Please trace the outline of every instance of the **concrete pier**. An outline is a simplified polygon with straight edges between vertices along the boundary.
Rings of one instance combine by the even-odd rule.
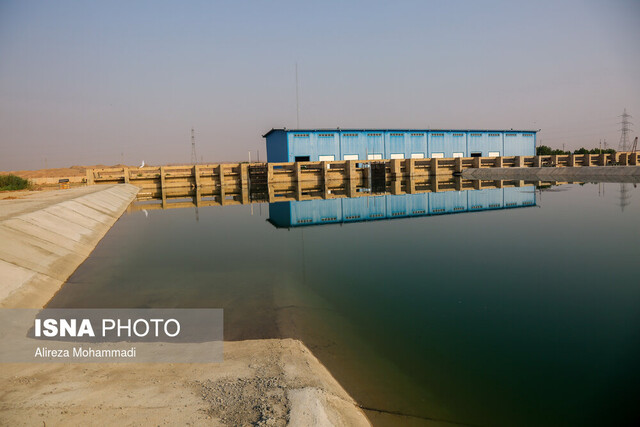
[[[127,184],[119,185],[91,186],[65,190],[24,195],[16,194],[16,199],[0,201],[0,308],[39,308],[44,306],[75,270],[89,255],[101,239],[122,214],[137,195],[139,187]]]

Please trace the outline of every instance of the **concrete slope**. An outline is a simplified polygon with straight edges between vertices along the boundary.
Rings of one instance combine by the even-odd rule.
[[[0,308],[39,308],[45,305],[75,270],[87,257],[106,233],[122,214],[139,191],[138,187],[129,184],[82,187],[74,189],[30,194],[14,200],[0,200]]]
[[[540,167],[536,168],[532,167],[520,168],[496,168],[468,169],[464,170],[462,176],[467,179],[486,179],[493,180],[504,179],[508,180],[510,179],[539,181],[573,181],[596,182],[635,183],[640,182],[640,166],[603,166],[601,167]]]

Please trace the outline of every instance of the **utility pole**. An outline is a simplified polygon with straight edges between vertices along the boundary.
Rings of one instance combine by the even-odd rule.
[[[300,129],[299,128],[299,94],[298,73],[298,64],[296,60],[295,67],[295,74],[296,94],[296,128]]]
[[[194,165],[198,164],[197,163],[197,159],[195,141],[194,129],[192,126],[191,131],[191,163]]]
[[[623,114],[620,117],[622,118],[621,125],[621,135],[619,147],[620,151],[627,151],[629,147],[628,146],[628,142],[629,134],[631,131],[631,127],[633,123],[628,120],[633,117],[628,114],[625,107]]]

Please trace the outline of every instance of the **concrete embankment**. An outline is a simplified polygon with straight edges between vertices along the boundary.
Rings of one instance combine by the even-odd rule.
[[[119,364],[41,363],[5,364],[0,372],[0,425],[86,425],[98,422],[102,425],[237,425],[371,426],[365,414],[329,372],[300,341],[288,339],[229,342],[224,343],[224,362],[216,364],[169,364],[125,363]],[[43,307],[86,258],[135,197],[140,188],[127,184],[92,186],[63,191],[14,193],[0,201],[0,308]]]
[[[510,179],[540,181],[573,181],[596,182],[635,183],[640,182],[640,166],[603,166],[601,167],[547,167],[507,168],[477,168],[464,170],[462,174],[463,178],[470,179],[496,180],[503,179]]]
[[[138,187],[129,184],[85,187],[61,191],[39,192],[22,195],[18,193],[9,200],[0,200],[0,307],[11,308],[39,308],[45,305],[81,263],[86,259],[97,244],[126,209],[139,191]]]

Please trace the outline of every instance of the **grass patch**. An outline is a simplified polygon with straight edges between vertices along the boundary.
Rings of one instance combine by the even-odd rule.
[[[0,175],[0,191],[9,191],[22,190],[31,188],[31,183],[27,180],[22,178],[15,175],[9,174],[11,175]]]

